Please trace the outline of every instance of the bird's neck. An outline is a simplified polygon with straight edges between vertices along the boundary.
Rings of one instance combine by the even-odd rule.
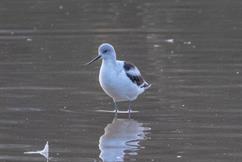
[[[103,59],[102,62],[102,64],[110,66],[116,66],[116,59]]]

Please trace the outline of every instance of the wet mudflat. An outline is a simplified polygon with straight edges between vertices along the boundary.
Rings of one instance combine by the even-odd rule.
[[[116,161],[158,161],[173,162],[177,161],[188,162],[240,162],[242,158],[242,128],[241,124],[242,114],[242,29],[241,1],[216,0],[212,1],[207,0],[196,2],[191,0],[181,1],[177,0],[171,1],[107,1],[103,2],[95,0],[87,1],[51,1],[5,0],[0,2],[0,161],[7,162],[36,162],[47,161],[44,157],[37,155],[28,155],[23,152],[42,149],[49,140],[50,161],[88,162],[101,161],[111,162]],[[129,119],[127,114],[121,114],[114,118],[112,101],[101,89],[98,82],[98,73],[100,62],[88,67],[82,65],[88,61],[97,54],[97,47],[104,42],[108,42],[114,45],[119,59],[129,60],[137,65],[148,82],[152,83],[152,87],[137,100],[133,104],[133,110],[139,111]],[[128,103],[120,103],[119,108],[123,111],[127,111]]]

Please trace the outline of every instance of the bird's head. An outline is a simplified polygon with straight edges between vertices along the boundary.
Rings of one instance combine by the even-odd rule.
[[[88,65],[94,62],[99,59],[110,60],[116,60],[116,53],[114,48],[111,44],[107,43],[104,43],[100,45],[98,49],[98,55],[89,62],[85,64]]]

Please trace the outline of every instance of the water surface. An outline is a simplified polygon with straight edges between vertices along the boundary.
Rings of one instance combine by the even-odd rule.
[[[173,162],[177,161],[188,162],[240,162],[242,158],[242,128],[241,124],[242,102],[242,19],[241,0],[214,0],[194,1],[190,0],[140,1],[131,0],[123,1],[102,1],[92,0],[88,1],[26,0],[1,0],[0,5],[0,133],[0,161],[7,162],[41,162],[46,160],[39,155],[25,155],[24,151],[41,150],[49,140],[51,161],[91,162],[98,161],[157,161]],[[113,113],[98,111],[103,110],[112,111],[113,107],[111,99],[103,93],[98,83],[98,71],[100,62],[88,67],[82,65],[97,54],[97,47],[104,42],[110,42],[116,49],[119,59],[124,59],[135,63],[140,69],[146,80],[152,84],[151,88],[132,104],[133,110],[140,111],[133,114],[130,121],[127,114],[120,114],[116,120]],[[127,111],[128,103],[120,103],[119,108],[123,111]],[[106,146],[110,141],[113,147],[111,152]]]

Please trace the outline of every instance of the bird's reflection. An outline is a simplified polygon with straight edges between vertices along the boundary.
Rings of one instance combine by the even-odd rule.
[[[120,119],[116,117],[115,117],[112,122],[107,125],[104,130],[104,134],[100,137],[99,144],[99,148],[101,152],[99,157],[105,162],[115,162],[117,161],[122,162],[124,159],[125,155],[137,155],[137,151],[141,148],[142,148],[139,143],[140,141],[145,139],[147,132],[150,128],[145,127],[144,128],[142,123],[137,122],[136,120],[130,119]]]

